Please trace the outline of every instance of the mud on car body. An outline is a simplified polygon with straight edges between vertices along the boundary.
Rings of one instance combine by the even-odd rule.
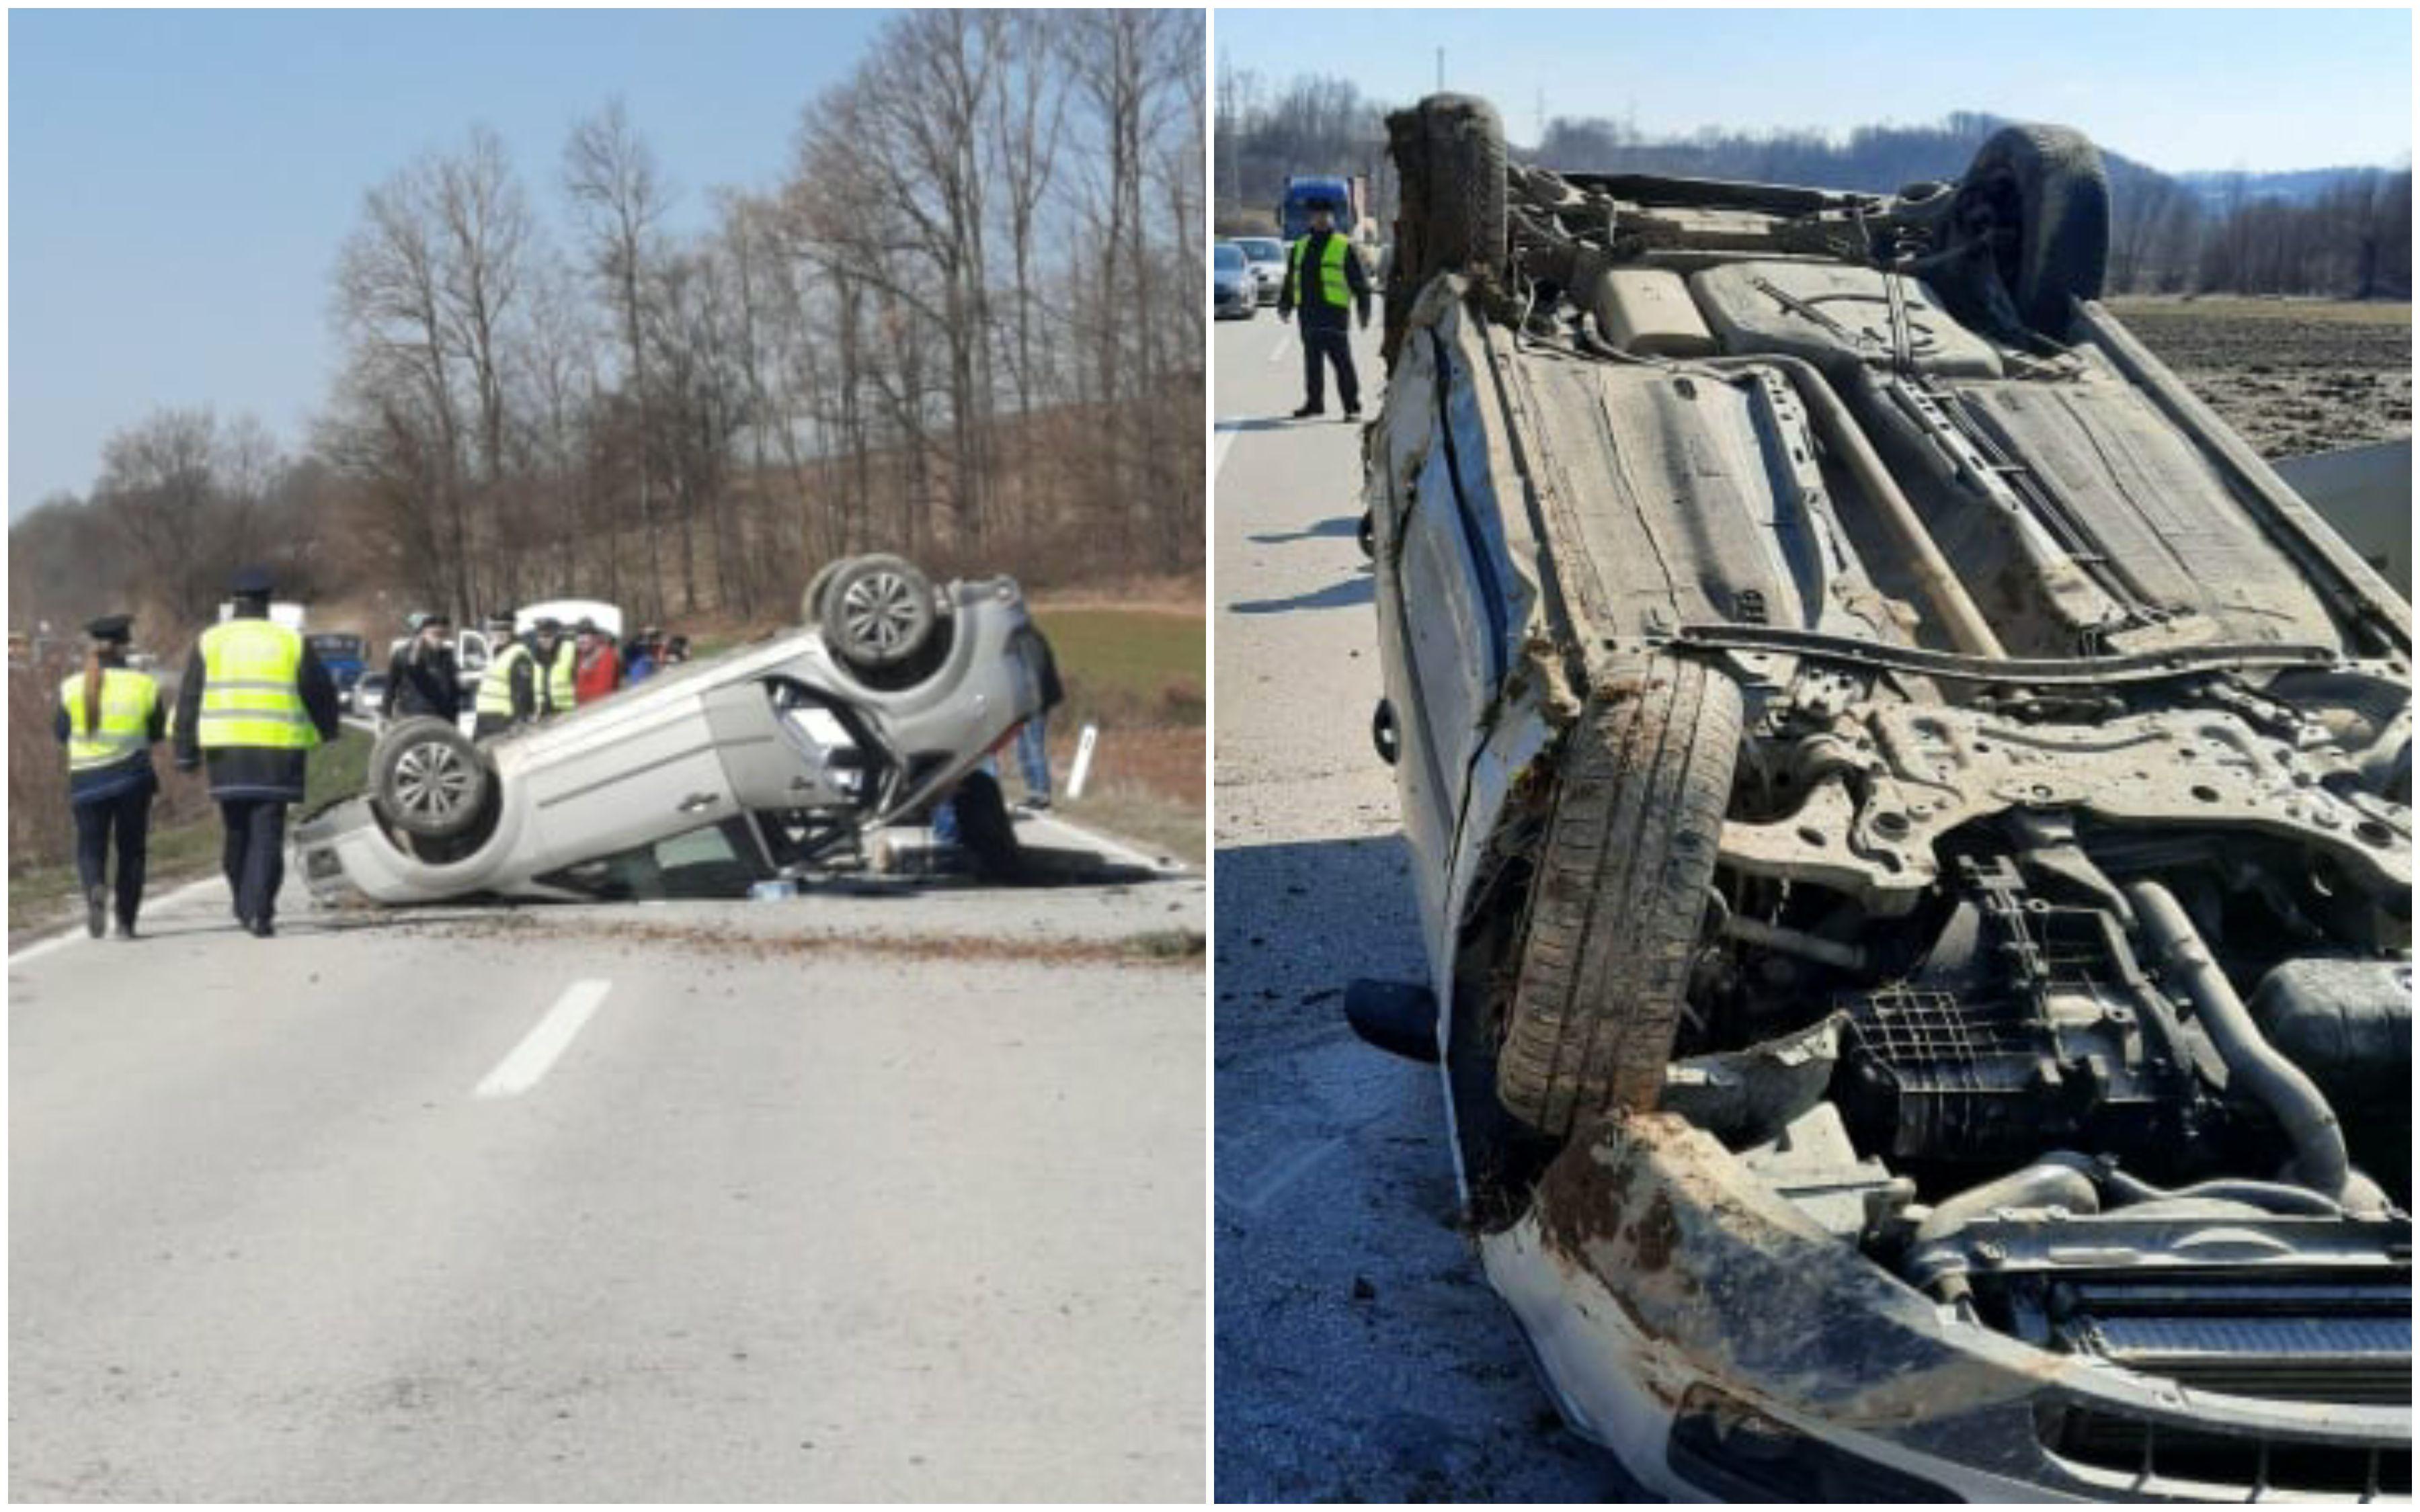
[[[642,895],[662,886],[674,856],[716,873],[720,887],[813,870],[855,854],[865,832],[916,814],[950,793],[993,810],[961,825],[970,843],[1016,844],[996,783],[973,769],[1040,706],[1039,651],[1019,588],[1007,578],[952,582],[939,591],[909,563],[881,555],[845,559],[823,568],[804,594],[802,627],[660,673],[592,704],[478,746],[441,719],[402,720],[382,734],[370,758],[371,792],[309,818],[295,834],[302,874],[320,901],[413,903],[476,896],[568,900]],[[1015,857],[993,856],[985,865],[1007,871]]]
[[[2090,144],[2057,128],[2012,127],[1988,141],[1962,179],[1886,195],[1545,170],[1506,162],[1499,122],[1483,102],[1440,96],[1389,121],[1404,205],[1388,299],[1388,393],[1364,447],[1385,693],[1373,733],[1395,769],[1432,971],[1425,991],[1356,994],[1356,1021],[1379,1041],[1428,1040],[1444,1071],[1459,1175],[1490,1280],[1515,1310],[1564,1413],[1663,1492],[1772,1498],[2375,1498],[2410,1492],[2410,609],[2097,302],[2107,239],[2106,182]]]

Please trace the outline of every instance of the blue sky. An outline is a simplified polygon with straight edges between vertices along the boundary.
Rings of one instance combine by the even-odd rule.
[[[803,105],[845,74],[883,20],[879,13],[843,11],[19,12],[8,16],[9,510],[13,517],[53,491],[90,486],[104,436],[163,405],[214,405],[224,417],[251,409],[292,446],[327,389],[335,355],[326,329],[329,274],[365,191],[427,147],[456,146],[477,120],[502,133],[541,213],[561,225],[560,149],[571,125],[618,93],[680,193],[675,225],[701,224],[713,185],[767,185],[783,171]]]
[[[1384,101],[1407,101],[1435,87],[1437,47],[1445,47],[1448,87],[1493,98],[1515,139],[1535,141],[1540,89],[1549,116],[1630,117],[1649,134],[1685,133],[1699,127],[1839,129],[1880,121],[1927,123],[1959,108],[2074,125],[2112,149],[2163,169],[2275,169],[2410,162],[2412,136],[2410,10],[1963,10],[1946,8],[1886,12],[1712,9],[1265,11],[1219,8],[1214,39],[1220,60],[1279,85],[1304,71],[1340,74]]]

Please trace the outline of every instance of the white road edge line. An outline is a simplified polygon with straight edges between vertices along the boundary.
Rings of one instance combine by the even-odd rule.
[[[1275,365],[1286,356],[1292,345],[1288,339],[1288,332],[1281,327],[1277,342],[1272,347],[1266,357],[1266,363],[1271,365]]]
[[[524,1039],[476,1086],[473,1096],[488,1099],[516,1096],[529,1090],[541,1080],[602,1003],[613,986],[609,980],[591,980],[573,982]]]
[[[7,964],[12,967],[73,945],[92,943],[82,923],[70,927],[69,932],[36,942],[8,956]],[[156,911],[181,899],[213,888],[225,888],[224,877],[211,877],[200,880],[154,897],[146,897],[143,903],[144,915],[156,918]]]

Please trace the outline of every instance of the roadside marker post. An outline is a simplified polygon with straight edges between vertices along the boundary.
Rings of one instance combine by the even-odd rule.
[[[1085,786],[1098,734],[1097,724],[1088,723],[1082,730],[1068,779],[1066,795],[1070,801],[1080,799]]]

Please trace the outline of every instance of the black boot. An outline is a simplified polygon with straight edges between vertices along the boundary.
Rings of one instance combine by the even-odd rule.
[[[1324,407],[1307,404],[1292,413],[1292,418],[1299,419],[1319,417],[1325,413]]]
[[[273,937],[275,933],[272,921],[265,917],[251,921],[248,927],[251,933],[256,937],[263,938]]]
[[[116,938],[123,942],[140,938],[134,918],[121,917],[118,921]]]
[[[87,892],[87,925],[89,937],[97,939],[104,937],[109,915],[109,892],[105,886],[96,886]]]

